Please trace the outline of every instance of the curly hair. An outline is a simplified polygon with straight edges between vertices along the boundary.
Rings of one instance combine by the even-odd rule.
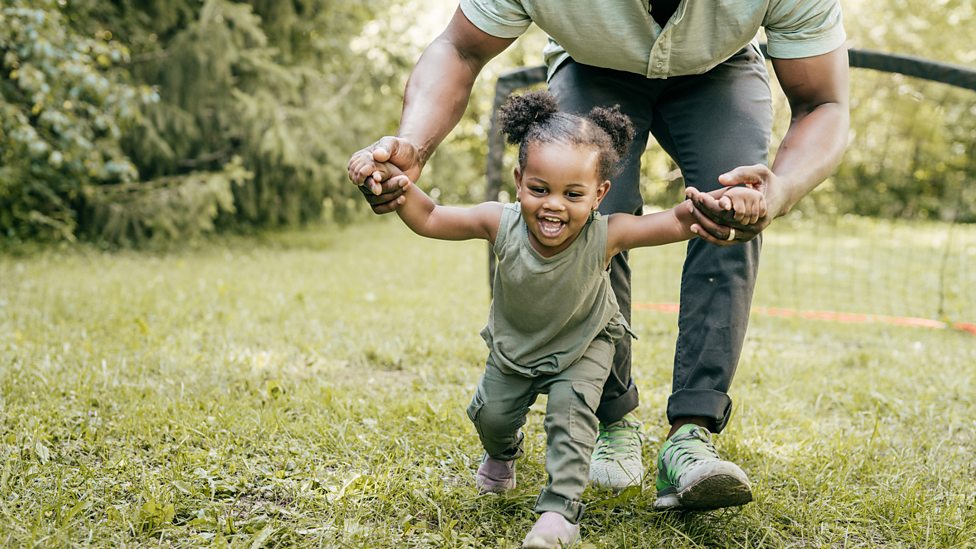
[[[529,146],[533,142],[544,143],[561,142],[581,146],[590,146],[599,150],[598,177],[602,180],[608,180],[619,172],[620,163],[633,139],[634,129],[630,119],[620,111],[619,104],[610,108],[596,107],[584,116],[559,111],[555,97],[548,92],[540,91],[512,97],[499,110],[499,121],[509,143],[519,145],[519,166],[524,170]]]

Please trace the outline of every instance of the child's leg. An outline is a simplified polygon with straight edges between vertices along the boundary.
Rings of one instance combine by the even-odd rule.
[[[467,410],[467,414],[475,426],[485,451],[490,457],[506,461],[516,459],[522,455],[522,441],[519,431],[525,423],[528,410],[535,400],[538,394],[533,388],[533,380],[520,375],[503,372],[489,359],[477,390]]]
[[[550,481],[537,500],[535,510],[540,513],[551,511],[559,513],[572,523],[577,523],[582,514],[584,507],[580,500],[589,478],[590,459],[596,440],[599,422],[595,412],[600,403],[601,391],[613,359],[614,347],[609,338],[602,336],[593,341],[582,358],[564,371],[552,377],[543,384],[543,392],[549,392],[545,426],[547,437],[546,468]]]

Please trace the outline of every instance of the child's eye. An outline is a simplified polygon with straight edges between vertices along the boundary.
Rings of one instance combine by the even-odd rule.
[[[567,191],[566,196],[571,199],[578,199],[583,197],[583,193],[577,192],[568,192]]]
[[[547,189],[542,187],[529,187],[530,191],[535,194],[542,195],[547,193]]]

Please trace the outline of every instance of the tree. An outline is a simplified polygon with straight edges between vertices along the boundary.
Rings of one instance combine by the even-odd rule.
[[[119,137],[124,128],[138,119],[140,104],[154,100],[151,90],[118,83],[117,76],[121,66],[128,61],[128,50],[109,36],[87,37],[74,31],[51,0],[14,0],[0,11],[0,216],[0,229],[7,237],[73,239],[78,225],[77,206],[86,185],[126,183],[136,180],[137,171],[119,146]]]

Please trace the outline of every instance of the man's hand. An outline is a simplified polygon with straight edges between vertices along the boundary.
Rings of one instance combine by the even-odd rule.
[[[695,204],[700,237],[712,243],[722,245],[731,233],[729,229],[735,229],[734,241],[747,241],[753,239],[777,217],[784,215],[837,168],[846,145],[849,125],[848,54],[844,45],[831,52],[813,57],[790,59],[772,59],[774,70],[790,105],[791,115],[790,127],[777,149],[776,157],[771,169],[761,165],[739,167],[719,177],[721,185],[749,184],[761,191],[766,199],[768,213],[752,225],[735,224],[730,217],[723,216],[718,204],[705,194]]]
[[[460,120],[466,108],[474,82],[485,64],[514,42],[515,38],[499,38],[486,33],[468,20],[459,6],[444,31],[427,46],[410,75],[404,93],[404,103],[397,137],[387,136],[353,155],[348,166],[349,178],[356,185],[363,185],[367,178],[372,178],[374,183],[381,183],[382,177],[374,175],[376,163],[390,162],[404,172],[410,181],[417,182],[427,159]],[[386,182],[378,185],[370,183],[370,189],[363,192],[375,213],[386,213],[397,209],[397,199],[403,193],[397,184]]]
[[[388,213],[396,210],[398,206],[397,199],[405,192],[398,179],[390,179],[388,171],[380,165],[387,162],[395,166],[412,181],[416,181],[419,177],[423,167],[421,156],[413,144],[403,139],[391,136],[385,136],[373,144],[353,154],[348,163],[347,170],[349,179],[360,188],[374,212],[378,214]]]
[[[751,166],[742,166],[719,176],[719,182],[726,186],[746,185],[762,193],[766,204],[766,213],[756,217],[753,223],[736,222],[734,210],[728,209],[727,203],[709,193],[698,193],[690,197],[696,208],[693,212],[696,222],[702,230],[697,233],[699,237],[713,244],[724,246],[752,240],[766,228],[775,218],[784,213],[784,202],[782,194],[781,183],[773,172],[765,165],[758,164]]]

